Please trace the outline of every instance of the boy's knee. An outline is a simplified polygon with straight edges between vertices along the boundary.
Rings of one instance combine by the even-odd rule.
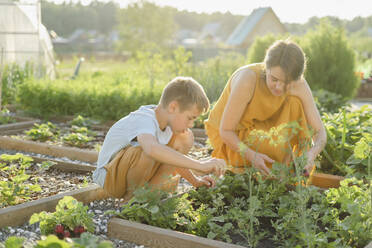
[[[191,130],[189,129],[183,133],[179,134],[176,134],[175,140],[173,145],[172,146],[174,149],[184,154],[187,154],[190,150],[192,147],[194,143],[194,136]]]

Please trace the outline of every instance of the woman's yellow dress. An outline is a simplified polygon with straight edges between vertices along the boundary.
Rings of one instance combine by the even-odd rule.
[[[291,150],[301,151],[301,145],[309,142],[309,131],[301,100],[298,97],[285,94],[281,96],[276,96],[271,93],[267,86],[264,71],[264,64],[253,64],[245,66],[237,70],[229,80],[216,104],[211,111],[209,117],[205,122],[205,129],[213,149],[212,156],[223,159],[230,165],[237,167],[242,167],[250,164],[242,158],[241,154],[230,149],[221,139],[219,132],[220,122],[231,91],[231,79],[237,71],[249,69],[253,70],[256,74],[256,81],[255,90],[253,96],[236,128],[236,133],[240,140],[254,150],[267,155],[274,160],[280,162],[284,162],[286,155]],[[289,123],[297,120],[300,127],[297,133],[292,132],[287,129],[289,142],[283,143],[275,146],[271,144],[268,139],[259,141],[260,140],[249,141],[249,136],[254,129],[266,131],[285,123]],[[271,169],[271,164],[266,165]],[[284,130],[281,134],[285,133]]]

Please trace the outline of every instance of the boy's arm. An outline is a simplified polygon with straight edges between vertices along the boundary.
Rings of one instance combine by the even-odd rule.
[[[212,159],[205,161],[201,161],[195,160],[165,145],[159,144],[154,136],[150,134],[142,134],[137,136],[137,139],[145,154],[146,154],[155,160],[160,162],[166,164],[182,168],[191,169],[201,171],[207,173],[213,172],[218,176],[224,174],[225,166],[225,162],[220,159]]]

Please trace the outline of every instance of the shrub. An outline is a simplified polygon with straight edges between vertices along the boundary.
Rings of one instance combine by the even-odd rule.
[[[17,86],[21,84],[33,75],[33,67],[31,63],[26,63],[24,67],[22,67],[16,64],[9,64],[5,66],[3,70],[1,83],[2,89],[2,97],[1,99],[2,105],[13,103],[15,99]]]
[[[359,85],[359,82],[354,72],[355,70],[355,54],[350,46],[342,29],[333,27],[326,22],[322,22],[317,28],[317,29],[306,34],[304,38],[302,46],[308,58],[307,67],[305,74],[306,79],[313,90],[324,89],[341,95],[346,98],[351,98],[354,96]]]
[[[269,47],[272,44],[277,40],[279,40],[284,37],[276,35],[278,36],[276,36],[272,34],[267,35],[256,38],[250,48],[249,48],[247,57],[248,63],[258,63],[263,62],[263,61],[265,57],[266,51]]]
[[[316,105],[320,112],[328,112],[332,113],[337,112],[339,108],[340,108],[346,104],[347,100],[340,95],[323,89],[318,89],[320,90],[315,90],[312,92]]]

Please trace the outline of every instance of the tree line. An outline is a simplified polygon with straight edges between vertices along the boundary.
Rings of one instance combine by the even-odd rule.
[[[59,36],[67,36],[73,33],[77,29],[95,29],[102,33],[106,33],[111,31],[120,29],[120,26],[126,24],[119,21],[128,20],[122,15],[131,15],[146,14],[146,18],[142,21],[148,21],[147,17],[152,20],[161,19],[165,17],[167,21],[171,21],[173,33],[175,30],[185,29],[198,32],[201,31],[204,25],[211,22],[217,22],[221,24],[217,35],[223,38],[227,37],[244,17],[240,15],[234,15],[229,12],[224,13],[218,12],[210,14],[187,11],[181,11],[172,7],[160,7],[155,4],[144,1],[140,1],[133,3],[127,7],[122,9],[114,2],[108,2],[106,3],[95,0],[88,5],[83,5],[80,1],[75,3],[68,1],[61,4],[56,4],[46,0],[42,0],[41,4],[42,16],[42,23],[50,30],[54,30]],[[327,17],[335,27],[342,27],[349,33],[365,36],[368,28],[372,28],[372,15],[368,17],[356,17],[352,20],[345,20],[334,17]],[[298,35],[305,34],[308,30],[317,26],[323,18],[313,17],[303,24],[293,23],[284,23],[290,33]],[[151,13],[142,13],[145,8],[151,9]],[[168,25],[164,21],[158,20],[163,25]]]

